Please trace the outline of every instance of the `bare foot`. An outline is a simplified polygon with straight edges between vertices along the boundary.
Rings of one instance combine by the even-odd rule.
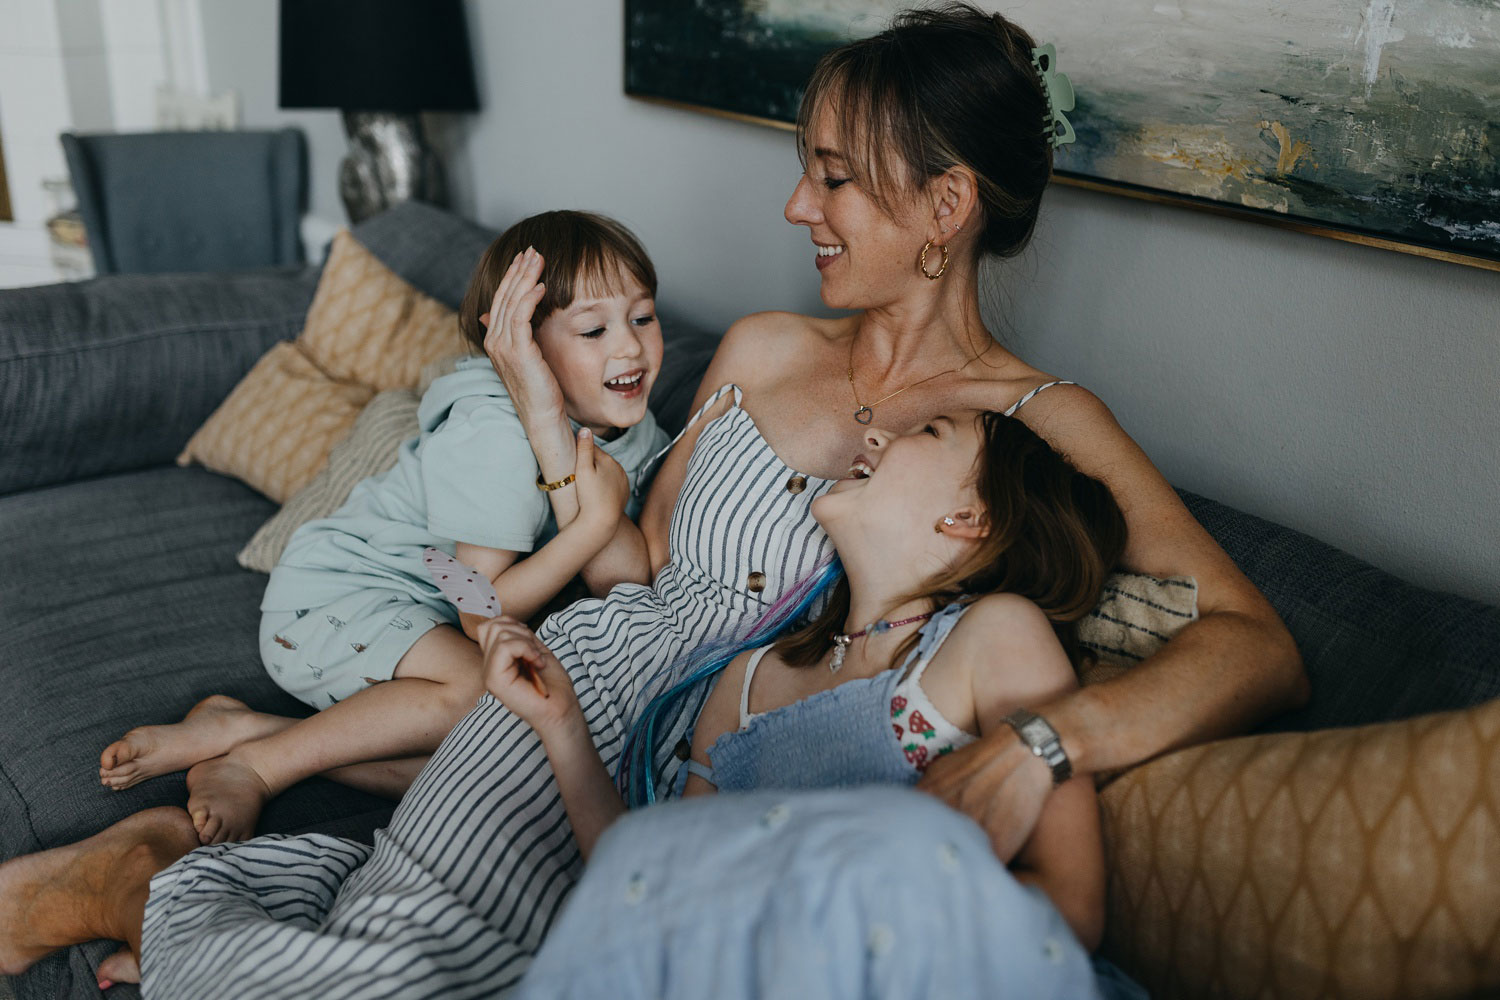
[[[97,971],[97,981],[100,991],[106,990],[117,983],[140,983],[140,971],[138,961],[132,949],[127,945],[103,960]]]
[[[259,773],[232,753],[201,762],[189,769],[187,779],[189,794],[187,809],[202,845],[249,839],[252,835],[261,810],[273,793]]]
[[[0,973],[16,976],[53,950],[102,937],[139,943],[141,918],[151,877],[197,846],[197,837],[187,813],[175,807],[159,807],[130,816],[97,835],[77,843],[10,860],[0,866]]]
[[[100,757],[100,778],[102,784],[118,792],[152,777],[187,769],[202,761],[223,755],[244,741],[263,737],[283,727],[288,721],[256,712],[239,700],[223,695],[214,695],[199,701],[178,724],[137,727],[129,731],[119,740],[106,747]]]

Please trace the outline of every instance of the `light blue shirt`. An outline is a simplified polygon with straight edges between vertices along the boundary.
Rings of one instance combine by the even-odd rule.
[[[538,466],[512,400],[487,357],[461,360],[455,372],[435,380],[422,399],[418,410],[419,436],[403,444],[391,470],[360,482],[335,514],[303,525],[292,537],[271,577],[261,604],[262,611],[290,611],[320,606],[359,590],[384,589],[402,592],[455,622],[457,615],[426,574],[421,553],[429,545],[454,555],[457,542],[527,553],[548,541],[557,531],[548,496],[537,488]],[[669,442],[648,410],[645,418],[613,440],[597,443],[624,468],[633,486],[627,514],[638,516],[651,458]]]

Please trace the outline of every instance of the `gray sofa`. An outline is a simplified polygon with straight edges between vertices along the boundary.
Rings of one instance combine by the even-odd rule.
[[[214,275],[109,276],[82,283],[0,292],[0,605],[0,859],[80,839],[141,808],[186,801],[183,774],[164,776],[117,795],[98,785],[97,758],[104,745],[134,724],[173,721],[208,693],[225,692],[266,711],[301,715],[306,710],[268,681],[256,654],[257,609],[265,578],[237,567],[235,553],[275,507],[240,482],[172,462],[185,441],[267,348],[297,334],[317,281],[316,268]],[[1305,729],[1350,725],[1469,705],[1500,694],[1500,609],[1411,586],[1300,533],[1187,494],[1190,509],[1275,604],[1303,650],[1313,687],[1312,702],[1266,728]],[[472,266],[492,232],[426,206],[407,205],[359,225],[355,236],[408,282],[456,307]],[[316,830],[366,839],[389,815],[390,803],[314,779],[274,801],[262,816],[260,832]],[[670,285],[662,309],[668,357],[651,404],[669,431],[679,427],[717,337],[672,316]],[[98,996],[93,969],[114,946],[98,942],[56,954],[13,982],[18,998]],[[134,987],[118,986],[110,996],[137,996]]]

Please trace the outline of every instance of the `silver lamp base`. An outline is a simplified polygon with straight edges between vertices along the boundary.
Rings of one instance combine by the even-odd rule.
[[[350,148],[340,167],[340,191],[351,223],[358,223],[396,204],[409,200],[416,200],[442,206],[446,204],[446,188],[440,161],[434,151],[426,144],[419,115],[415,113],[344,111],[343,118]]]

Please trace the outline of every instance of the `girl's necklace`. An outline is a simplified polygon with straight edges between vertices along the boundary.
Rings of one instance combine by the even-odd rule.
[[[867,405],[860,402],[854,378],[853,355],[855,338],[851,337],[847,376],[857,407],[853,414],[853,418],[862,425],[869,425],[874,419],[873,407],[891,399],[909,389],[947,374],[961,371],[979,357],[980,352],[971,357],[964,365],[941,372],[905,386]]]
[[[847,649],[854,640],[870,634],[880,634],[894,628],[926,620],[937,614],[935,610],[926,613],[892,622],[880,619],[870,624],[866,628],[854,633],[836,633],[831,636],[834,647],[833,654],[829,664],[830,672],[836,674],[843,664]]]

